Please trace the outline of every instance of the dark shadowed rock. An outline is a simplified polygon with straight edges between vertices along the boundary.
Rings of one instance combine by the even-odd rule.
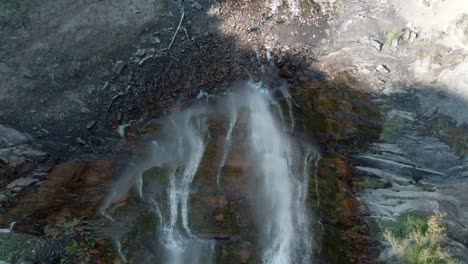
[[[0,148],[12,147],[18,145],[26,143],[29,141],[29,137],[25,134],[18,131],[10,127],[5,126],[0,124]]]
[[[117,61],[113,68],[113,72],[117,74],[120,74],[125,66],[127,64],[124,61],[120,60],[118,61]]]
[[[383,46],[383,43],[380,41],[372,38],[371,37],[370,42],[371,47],[375,48],[377,51],[381,51]]]

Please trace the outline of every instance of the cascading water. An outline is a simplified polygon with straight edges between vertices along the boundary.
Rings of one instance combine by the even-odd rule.
[[[168,198],[166,208],[170,208],[168,216],[164,215],[165,210],[161,210],[158,206],[159,202],[155,200],[156,211],[161,219],[161,232],[160,236],[161,242],[166,250],[165,255],[166,263],[174,264],[191,263],[208,263],[212,250],[212,246],[210,241],[201,240],[193,235],[189,227],[189,201],[191,189],[191,184],[196,173],[206,147],[206,118],[200,110],[194,109],[190,111],[174,113],[170,118],[164,129],[166,138],[161,141],[162,143],[154,146],[153,151],[152,165],[157,167],[167,163],[169,167],[169,190],[167,190]]]
[[[262,232],[267,242],[263,256],[263,262],[270,264],[293,263],[310,263],[311,245],[308,238],[309,232],[305,215],[307,211],[305,206],[306,192],[308,184],[308,158],[310,154],[308,149],[303,149],[289,138],[285,132],[277,123],[270,109],[272,99],[267,90],[262,89],[249,95],[246,102],[250,110],[249,133],[251,156],[250,160],[254,165],[254,172],[260,184],[257,199],[257,211],[263,223]]]
[[[223,167],[224,167],[231,147],[232,133],[235,125],[237,121],[237,115],[238,115],[237,111],[235,111],[230,114],[230,118],[228,132],[227,132],[225,141],[223,155],[218,169],[217,178],[217,185],[219,189],[220,187],[220,181],[221,171]],[[234,101],[233,103],[231,98],[230,104],[231,103],[230,105],[234,105]]]
[[[233,136],[236,132],[236,128],[243,129],[245,136],[245,154],[250,182],[252,186],[251,203],[257,223],[257,242],[262,250],[259,258],[266,264],[311,263],[312,247],[312,237],[310,227],[312,220],[306,205],[312,160],[318,156],[310,145],[298,141],[291,137],[291,132],[294,128],[291,99],[286,88],[270,89],[254,82],[246,82],[237,90],[223,97],[217,98],[214,103],[200,103],[182,111],[174,111],[162,124],[161,136],[151,144],[151,157],[146,161],[131,167],[117,184],[104,204],[102,212],[127,191],[132,182],[138,183],[140,196],[150,205],[151,212],[159,218],[158,238],[164,257],[164,263],[176,264],[187,263],[209,263],[214,261],[215,240],[198,238],[196,230],[192,230],[190,223],[190,200],[193,192],[192,183],[197,173],[210,141],[209,124],[211,119],[222,119],[227,128],[221,158],[217,161],[216,184],[221,193],[220,181],[222,169],[228,160]],[[155,167],[165,167],[168,174],[168,183],[164,189],[159,186],[148,188],[149,183],[142,176],[143,172]],[[273,94],[279,95],[289,109],[290,123],[286,125],[281,109],[281,103],[274,99]]]

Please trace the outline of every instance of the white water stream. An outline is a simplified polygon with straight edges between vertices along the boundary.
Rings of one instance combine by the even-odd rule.
[[[198,170],[210,138],[208,119],[217,116],[228,117],[225,140],[216,178],[218,187],[221,191],[220,180],[223,176],[222,169],[229,158],[233,135],[236,131],[237,124],[245,130],[246,156],[252,182],[255,189],[252,193],[252,206],[257,223],[258,235],[257,242],[262,250],[260,257],[264,264],[311,263],[312,247],[312,237],[310,226],[312,218],[307,209],[308,186],[313,160],[319,158],[312,147],[291,137],[293,126],[290,96],[284,87],[275,90],[285,100],[291,117],[288,124],[285,123],[279,102],[273,98],[272,90],[254,82],[245,82],[234,92],[216,99],[215,103],[198,104],[182,111],[174,111],[163,123],[161,136],[152,145],[152,154],[150,159],[139,165],[133,166],[116,185],[103,206],[103,211],[129,189],[132,182],[136,182],[143,199],[150,200],[153,206],[153,212],[161,219],[158,237],[164,251],[164,263],[174,264],[193,263],[203,264],[213,262],[216,241],[198,238],[190,227],[190,198],[192,190],[192,182]],[[169,168],[169,183],[163,199],[159,196],[146,197],[141,190],[145,184],[141,176],[142,172],[157,166],[165,166]],[[241,120],[240,115],[248,116]]]

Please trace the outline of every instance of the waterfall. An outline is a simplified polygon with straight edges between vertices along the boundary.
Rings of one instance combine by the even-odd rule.
[[[262,259],[264,263],[272,264],[293,263],[310,263],[309,259],[311,251],[308,226],[305,215],[307,211],[305,205],[308,176],[309,150],[303,149],[285,133],[284,125],[278,124],[270,108],[272,98],[267,89],[262,89],[250,83],[250,93],[245,100],[250,110],[249,131],[250,160],[254,165],[254,170],[259,182],[256,205],[262,224],[261,232],[266,243]]]
[[[166,144],[155,148],[154,151],[156,157],[154,161],[164,160],[169,158],[173,160],[166,161],[171,166],[169,177],[170,181],[168,193],[168,205],[170,214],[168,221],[161,221],[162,229],[161,239],[163,244],[166,249],[166,263],[177,264],[187,263],[188,260],[192,263],[207,263],[202,261],[203,254],[210,254],[211,243],[206,241],[202,241],[193,235],[189,227],[189,201],[192,182],[204,153],[206,146],[206,120],[202,115],[198,115],[198,111],[194,110],[171,115],[169,124],[166,128],[168,138],[163,141]],[[200,253],[203,248],[206,251]]]
[[[252,185],[251,200],[252,213],[257,221],[257,242],[262,250],[258,256],[264,264],[310,263],[312,252],[311,216],[307,208],[308,187],[312,162],[318,155],[311,146],[292,137],[294,126],[291,98],[285,86],[274,89],[266,87],[260,83],[245,82],[226,95],[207,102],[202,102],[183,110],[176,110],[162,121],[161,135],[151,144],[151,154],[148,159],[129,168],[111,192],[103,205],[102,213],[123,194],[128,191],[132,182],[137,186],[137,192],[150,206],[150,210],[159,220],[158,238],[163,254],[163,263],[176,264],[188,263],[201,264],[214,262],[216,241],[198,237],[190,224],[190,201],[193,191],[193,182],[212,138],[209,121],[215,119],[227,126],[220,158],[212,161],[217,163],[215,180],[220,193],[223,189],[219,180],[224,176],[222,170],[229,160],[231,147],[234,146],[233,137],[239,129],[243,130],[248,172],[248,176]],[[143,172],[154,167],[166,167],[168,175],[168,185],[162,190],[148,188],[151,183],[144,181]],[[283,117],[281,104],[288,108],[290,119],[288,125]]]

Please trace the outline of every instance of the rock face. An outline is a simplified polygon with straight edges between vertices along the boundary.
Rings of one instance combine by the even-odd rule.
[[[31,143],[31,137],[12,128],[0,125],[0,204],[4,204],[11,198],[21,191],[23,187],[28,186],[38,181],[44,174],[44,166],[37,166],[36,163],[46,160],[47,154],[36,149]]]
[[[380,131],[380,114],[371,101],[372,96],[364,91],[355,90],[353,79],[345,72],[332,81],[321,78],[307,77],[307,71],[291,59],[279,67],[280,74],[289,80],[291,98],[295,103],[289,115],[284,115],[285,121],[294,123],[294,134],[303,141],[315,141],[321,150],[323,158],[311,163],[309,205],[319,220],[313,222],[315,237],[314,257],[330,263],[372,262],[373,242],[365,235],[369,232],[365,225],[359,203],[353,196],[357,176],[347,155],[365,149],[369,143],[377,138]],[[224,153],[229,124],[215,119],[210,119],[208,128],[210,136],[200,164],[195,175],[191,187],[189,212],[188,216],[191,233],[207,241],[216,241],[215,263],[255,263],[259,261],[260,255],[255,246],[257,242],[256,216],[252,212],[250,195],[253,184],[245,154],[245,127],[239,124],[233,127],[231,148],[223,167],[219,167]],[[160,258],[163,250],[158,248],[158,238],[153,235],[158,233],[159,218],[147,213],[145,206],[154,207],[145,197],[153,197],[157,203],[159,210],[168,210],[163,206],[168,200],[165,194],[170,182],[167,169],[162,167],[153,167],[142,174],[142,194],[146,202],[139,202],[138,192],[130,191],[129,197],[125,197],[109,208],[108,213],[119,222],[118,226],[130,226],[119,234],[123,255],[131,262],[152,261]],[[157,131],[144,137],[154,138],[158,142]],[[355,225],[360,226],[360,230],[349,231]],[[284,109],[288,107],[286,102],[282,102]],[[347,248],[337,255],[337,250]],[[142,248],[133,246],[142,243]],[[149,248],[157,248],[150,253]],[[153,131],[146,128],[140,131]],[[327,249],[321,252],[319,248]]]
[[[123,61],[117,61],[113,68],[113,72],[117,74],[120,74],[125,66],[126,63]]]
[[[446,216],[443,220],[448,227],[447,232],[448,237],[444,244],[444,248],[452,255],[462,260],[468,256],[468,249],[465,240],[467,234],[466,225],[468,220],[465,216],[467,209],[465,202],[467,198],[464,191],[468,183],[465,172],[468,167],[466,153],[456,152],[454,147],[449,146],[441,135],[448,131],[455,129],[455,124],[446,124],[442,127],[438,125],[438,132],[433,132],[433,122],[439,123],[438,119],[445,119],[441,116],[429,121],[421,115],[421,109],[417,107],[411,107],[409,101],[418,100],[417,96],[404,93],[397,93],[391,95],[383,101],[382,107],[388,104],[392,105],[391,110],[387,112],[383,130],[378,143],[374,144],[369,152],[356,157],[357,168],[360,174],[365,176],[365,189],[361,197],[368,206],[370,217],[377,220],[382,230],[388,229],[404,215],[410,212],[425,216],[431,216],[436,211],[445,212]],[[386,250],[380,259],[392,261]],[[454,136],[452,142],[456,140]],[[454,144],[464,144],[460,142]]]
[[[372,263],[376,257],[376,245],[368,236],[371,230],[363,218],[363,210],[354,194],[357,188],[357,182],[359,178],[348,156],[352,153],[360,152],[367,148],[369,142],[373,142],[379,136],[381,116],[379,112],[372,102],[372,95],[358,89],[354,80],[345,72],[337,76],[333,82],[318,82],[314,80],[300,81],[296,84],[299,88],[291,94],[300,107],[297,114],[297,128],[312,137],[323,149],[322,157],[316,165],[316,173],[311,180],[311,205],[319,214],[321,226],[316,230],[322,240],[317,242],[324,251],[316,254],[327,263]]]
[[[20,132],[12,128],[4,126],[0,124],[0,148],[14,147],[15,146],[26,143],[30,140],[29,139],[27,135]]]
[[[29,190],[22,193],[17,205],[6,214],[1,216],[0,221],[3,226],[21,219],[28,219],[34,216],[37,221],[44,221],[49,217],[54,217],[50,212],[52,210],[59,214],[61,209],[67,208],[72,211],[75,217],[91,214],[89,212],[95,211],[100,204],[101,200],[104,196],[103,190],[105,190],[110,182],[113,174],[112,163],[105,161],[92,161],[88,162],[78,162],[61,164],[56,166],[48,175],[46,180],[40,184],[37,190],[33,191]]]
[[[281,102],[280,108],[293,110],[282,118],[294,125],[294,138],[317,145],[322,157],[311,164],[309,205],[314,215],[314,259],[319,263],[374,263],[378,252],[383,251],[381,259],[392,261],[388,242],[378,238],[380,233],[409,212],[428,216],[436,209],[446,212],[447,238],[443,247],[464,262],[467,258],[467,152],[468,148],[466,74],[466,4],[461,1],[372,0],[350,1],[161,1],[139,0],[92,1],[10,0],[0,2],[0,213],[0,262],[97,263],[152,263],[160,260],[162,250],[155,241],[160,221],[154,214],[152,204],[144,203],[133,186],[141,182],[127,182],[128,194],[111,205],[108,212],[114,220],[97,212],[119,169],[132,161],[134,155],[145,157],[144,146],[159,133],[158,119],[174,107],[183,107],[199,100],[211,102],[213,96],[225,93],[236,80],[252,79],[256,81],[288,83],[292,103]],[[198,172],[194,178],[190,202],[190,227],[197,238],[218,245],[216,261],[220,263],[259,263],[259,250],[254,244],[257,218],[247,204],[249,183],[241,135],[233,138],[232,154],[221,168],[215,166],[222,158],[224,139],[229,127],[225,123],[212,120],[209,125],[210,139]],[[155,194],[159,199],[168,186],[167,168],[162,165],[144,171],[142,181],[150,184],[140,190],[142,196]],[[431,33],[444,38],[436,41]],[[435,19],[427,23],[421,17]],[[381,112],[386,113],[382,126]],[[412,88],[419,90],[414,97]],[[217,183],[221,173],[220,188]]]
[[[0,214],[0,226],[12,226],[11,234],[0,234],[0,259],[14,263],[21,261],[34,261],[39,262],[43,261],[51,263],[58,261],[87,262],[104,261],[110,243],[101,243],[99,239],[106,239],[98,231],[103,223],[96,215],[102,199],[111,182],[113,171],[113,164],[108,161],[84,161],[80,162],[71,162],[57,165],[35,189],[29,188],[18,190],[18,197],[5,206]],[[38,179],[25,178],[27,179],[13,182],[11,188],[23,187]],[[31,250],[36,253],[31,254]]]
[[[356,84],[349,74],[343,73],[332,82],[327,76],[309,70],[293,54],[285,55],[277,52],[274,66],[269,66],[271,71],[278,71],[281,78],[273,81],[289,82],[291,96],[295,103],[291,113],[294,120],[297,137],[307,142],[316,141],[324,158],[312,166],[310,177],[314,187],[310,194],[310,207],[320,220],[314,223],[316,245],[322,245],[325,251],[320,251],[320,246],[314,247],[314,256],[326,262],[335,263],[369,262],[371,258],[366,254],[372,242],[364,236],[365,231],[348,231],[355,225],[362,226],[362,212],[353,196],[355,178],[347,155],[366,147],[368,143],[376,138],[379,131],[379,115],[371,101],[372,96],[366,92],[356,89]],[[105,194],[102,190],[113,174],[112,164],[104,161],[70,162],[56,166],[36,189],[23,191],[16,202],[0,217],[0,223],[4,226],[17,221],[17,231],[47,237],[48,242],[61,240],[65,226],[72,226],[74,236],[82,235],[87,239],[81,240],[72,238],[66,242],[74,251],[66,256],[71,259],[81,259],[82,255],[94,260],[103,259],[108,256],[108,248],[112,240],[121,250],[121,257],[137,262],[150,262],[158,259],[160,251],[154,243],[158,219],[148,212],[147,205],[142,205],[137,193],[132,191],[110,208],[109,212],[121,225],[109,224],[105,219],[95,216],[97,207]],[[216,258],[219,263],[256,263],[260,257],[255,246],[255,218],[246,202],[246,191],[249,187],[249,178],[246,174],[245,159],[240,148],[241,144],[234,144],[232,154],[221,171],[223,175],[220,185],[225,187],[221,193],[216,184],[216,177],[220,168],[212,165],[219,163],[223,149],[223,139],[228,129],[225,125],[214,122],[210,124],[211,140],[194,181],[195,192],[190,202],[190,223],[196,236],[209,241],[219,241],[220,253]],[[121,144],[132,150],[138,149],[136,141],[141,137],[151,140],[158,128],[132,126],[127,132]],[[153,168],[144,175],[143,180],[153,182],[159,191],[169,184],[162,168]],[[179,80],[182,73],[175,68],[171,73],[175,78],[165,81],[172,82]],[[244,140],[241,135],[233,141],[240,142]],[[17,220],[30,218],[31,222]],[[153,105],[147,105],[148,109],[152,109]],[[340,254],[335,253],[344,247]],[[17,183],[25,185],[27,181]],[[114,252],[114,258],[120,254]],[[288,115],[288,121],[293,122]],[[127,102],[123,100],[119,105]],[[142,194],[148,191],[143,189]]]

